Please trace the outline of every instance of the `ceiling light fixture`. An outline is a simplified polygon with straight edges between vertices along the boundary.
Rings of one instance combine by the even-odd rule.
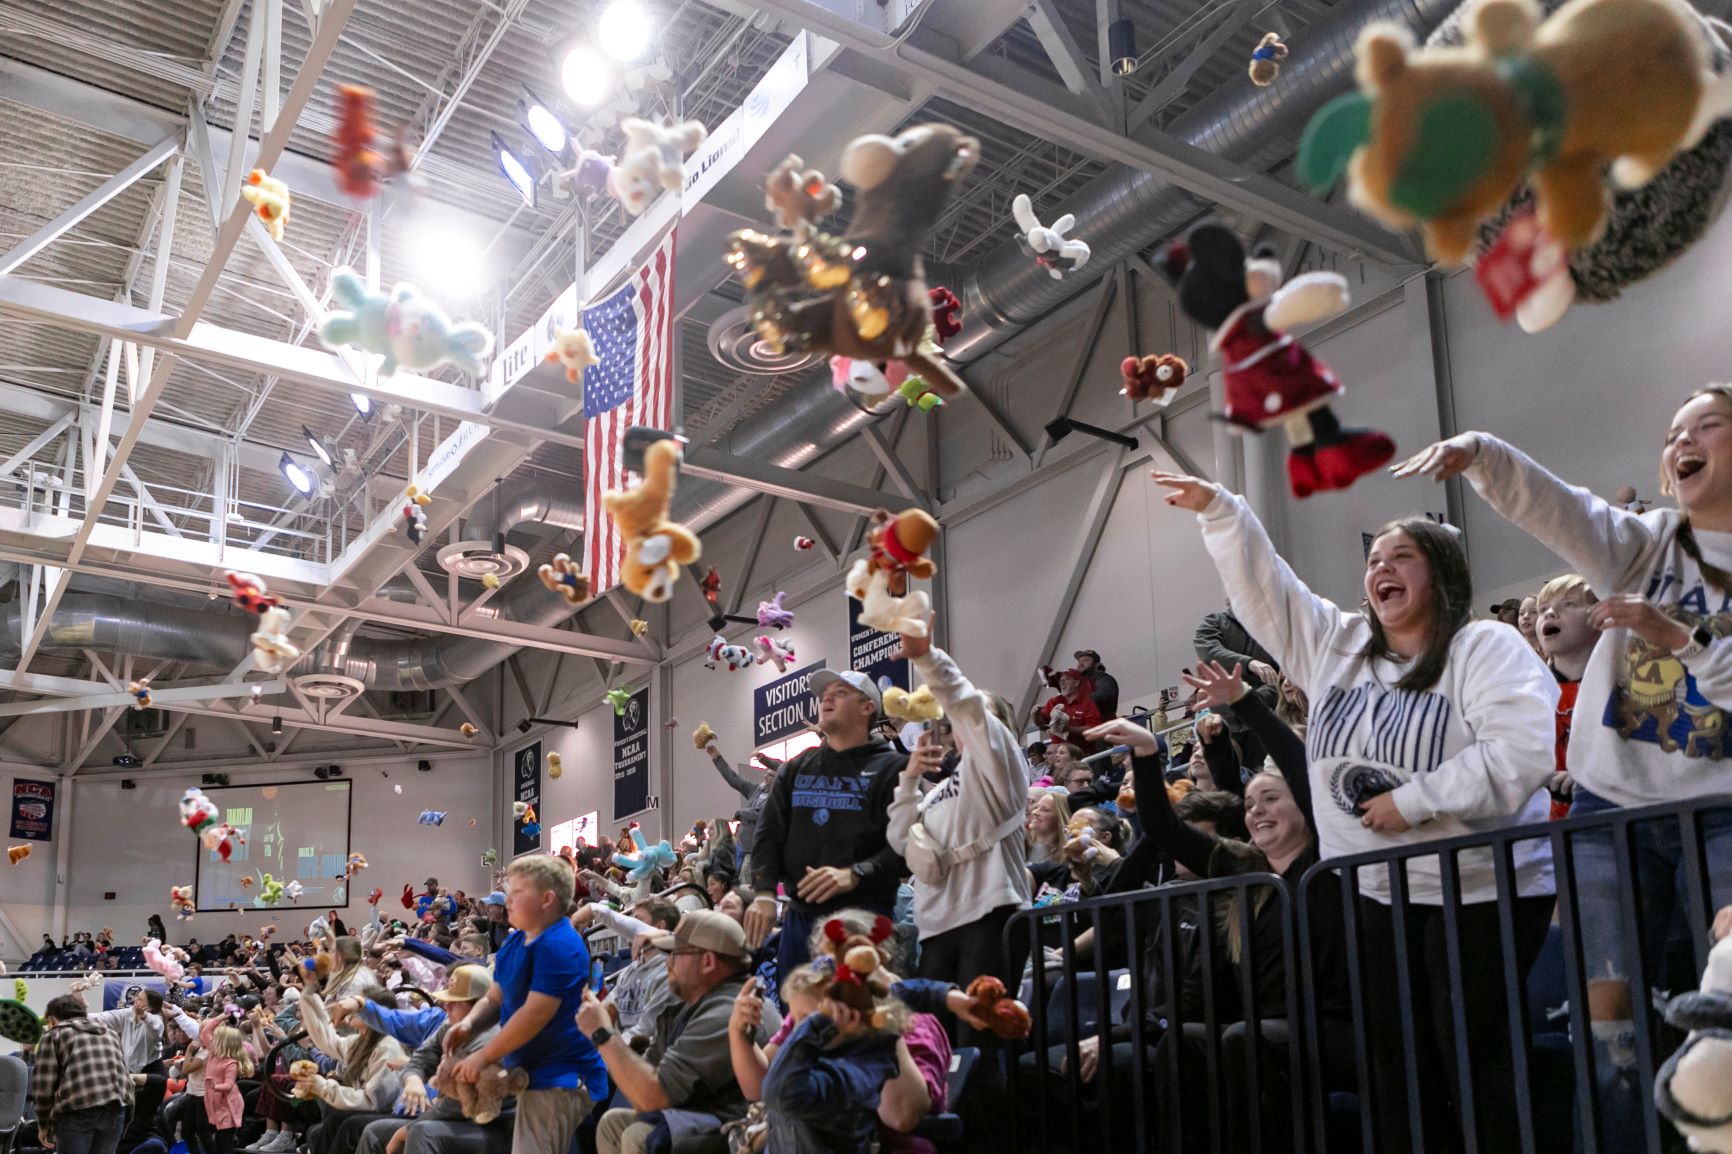
[[[1108,25],[1108,56],[1112,72],[1119,76],[1127,76],[1136,71],[1139,61],[1137,56],[1135,23],[1129,19],[1121,19]]]
[[[614,0],[603,11],[597,26],[598,38],[604,51],[615,60],[622,62],[632,62],[641,58],[648,49],[654,34],[653,20],[645,5],[638,0]]]
[[[561,64],[562,85],[568,97],[583,107],[594,107],[606,99],[612,87],[612,72],[600,54],[587,44],[579,44],[568,51]]]
[[[518,103],[518,119],[523,128],[549,154],[562,159],[567,156],[570,148],[570,135],[560,118],[532,91],[525,87],[525,93]]]
[[[310,430],[307,425],[303,425],[302,430],[304,435],[313,451],[327,468],[332,466],[333,459],[331,454],[319,437]]]
[[[358,414],[366,421],[370,422],[373,415],[373,406],[371,398],[365,393],[351,393],[351,400]]]
[[[537,180],[534,170],[527,159],[516,154],[497,132],[491,132],[490,138],[499,168],[508,181],[517,190],[528,208],[536,208],[537,193],[536,188]]]
[[[281,735],[283,732],[283,721],[282,716],[278,715],[273,717],[271,725],[271,731],[273,735]]]
[[[424,213],[421,224],[422,240],[417,249],[416,276],[421,286],[446,299],[472,297],[490,288],[483,247],[470,230],[451,221],[430,218]]]
[[[284,451],[279,462],[279,467],[288,483],[302,496],[309,496],[316,488],[316,481],[312,472],[296,462],[289,452]]]

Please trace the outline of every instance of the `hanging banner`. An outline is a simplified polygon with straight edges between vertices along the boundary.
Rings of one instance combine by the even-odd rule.
[[[746,97],[745,101],[716,128],[685,162],[682,212],[690,212],[715,185],[737,165],[808,84],[810,68],[808,36],[800,32]]]
[[[167,994],[166,981],[160,977],[131,977],[104,979],[102,993],[102,1010],[107,1011],[123,1006],[130,1006],[141,990],[153,990],[159,993]]]
[[[515,758],[514,801],[526,803],[536,808],[538,820],[541,803],[541,782],[542,742],[536,742],[517,751]],[[541,837],[539,831],[533,835],[523,833],[523,822],[514,819],[512,856],[516,856],[537,851],[541,848]]]
[[[56,782],[14,779],[13,790],[10,835],[12,839],[17,839],[46,842],[52,840],[53,816]]]
[[[896,659],[891,656],[900,648],[900,638],[898,634],[884,632],[862,624],[859,615],[863,607],[860,600],[850,597],[848,601],[849,668],[864,673],[876,683],[887,677],[892,684],[905,690],[911,689],[909,665],[906,660]]]
[[[614,755],[613,770],[614,792],[614,817],[616,821],[648,808],[649,760],[648,727],[649,715],[649,687],[645,686],[627,700],[625,711],[614,716]]]
[[[816,705],[812,700],[809,682],[813,673],[826,667],[827,661],[821,660],[754,689],[754,724],[752,744],[755,748],[787,737],[805,729],[816,720]]]

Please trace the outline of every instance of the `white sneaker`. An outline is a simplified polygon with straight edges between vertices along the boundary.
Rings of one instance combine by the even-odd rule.
[[[271,1131],[267,1130],[253,1143],[243,1148],[243,1154],[259,1154],[272,1148],[280,1137],[281,1131]]]
[[[264,1154],[284,1154],[297,1148],[297,1140],[293,1131],[284,1129],[279,1131],[279,1135],[275,1142],[265,1148]]]

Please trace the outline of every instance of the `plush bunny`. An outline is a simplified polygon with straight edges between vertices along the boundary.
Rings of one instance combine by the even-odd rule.
[[[1667,1059],[1655,1078],[1656,1107],[1687,1140],[1691,1151],[1732,1153],[1732,934],[1713,946],[1699,991],[1675,996],[1666,1008],[1666,1020],[1673,1026],[1690,1032],[1683,1045]]]
[[[1043,225],[1034,213],[1031,199],[1025,194],[1018,194],[1012,201],[1013,216],[1021,231],[1017,244],[1055,279],[1061,279],[1085,266],[1091,255],[1090,247],[1079,239],[1066,239],[1066,235],[1076,224],[1074,215],[1067,213],[1056,219],[1050,227]]]
[[[449,363],[474,377],[483,378],[493,339],[487,328],[474,322],[453,323],[440,307],[409,283],[399,283],[389,295],[368,292],[362,279],[346,267],[333,272],[330,287],[335,308],[318,327],[319,338],[329,349],[349,345],[384,358],[379,370],[382,376],[390,376],[399,366],[423,373]]]
[[[633,490],[607,492],[602,500],[625,546],[621,566],[621,582],[633,593],[654,604],[667,601],[682,566],[695,562],[701,554],[701,542],[687,527],[667,519],[682,451],[678,442],[669,437],[651,442],[644,451],[643,481]]]
[[[633,823],[628,829],[629,838],[622,837],[621,842],[629,842],[636,854],[627,853],[622,850],[613,854],[613,863],[628,871],[626,879],[634,884],[650,877],[658,871],[664,871],[676,864],[677,858],[669,842],[664,839],[654,845],[648,843],[637,824]]]
[[[641,215],[662,188],[677,192],[683,185],[685,156],[703,142],[707,134],[701,122],[687,121],[672,127],[665,127],[632,116],[622,121],[620,126],[626,137],[621,156],[607,179],[608,190],[630,216]]]
[[[243,198],[254,205],[256,212],[274,241],[282,242],[291,208],[291,192],[283,181],[270,177],[263,169],[254,169],[247,176],[240,191]]]

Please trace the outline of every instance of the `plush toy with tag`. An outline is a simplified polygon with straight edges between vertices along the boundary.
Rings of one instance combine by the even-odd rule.
[[[1076,224],[1074,214],[1067,213],[1056,219],[1051,226],[1043,225],[1034,212],[1031,198],[1025,194],[1017,194],[1012,202],[1013,216],[1021,232],[1018,237],[1018,246],[1054,279],[1061,279],[1085,267],[1091,255],[1091,248],[1086,242],[1065,236]]]
[[[668,128],[636,117],[628,117],[619,124],[626,140],[619,159],[607,179],[608,190],[630,216],[640,215],[663,188],[677,193],[683,185],[685,156],[705,140],[707,134],[703,125],[694,119]]]
[[[282,242],[291,207],[291,192],[284,182],[268,175],[264,170],[255,168],[246,177],[240,191],[242,197],[254,206],[255,211],[274,241]]]
[[[277,605],[260,614],[258,630],[252,634],[251,639],[255,652],[255,664],[262,671],[273,674],[280,673],[285,666],[299,660],[302,651],[287,637],[292,623],[290,611]]]
[[[1288,56],[1289,49],[1277,32],[1269,32],[1264,35],[1252,53],[1248,68],[1249,77],[1253,84],[1259,87],[1271,86],[1279,75],[1281,64]]]
[[[1597,238],[1607,210],[1606,169],[1620,188],[1636,188],[1648,182],[1732,109],[1732,78],[1714,76],[1696,16],[1681,0],[1571,0],[1547,19],[1536,0],[1482,0],[1468,12],[1466,47],[1417,51],[1405,27],[1376,23],[1362,31],[1357,48],[1360,92],[1335,99],[1318,112],[1300,142],[1299,176],[1314,188],[1325,188],[1346,172],[1352,203],[1394,230],[1422,226],[1430,255],[1446,264],[1464,264],[1472,254],[1479,224],[1499,211],[1526,178],[1534,181],[1540,224],[1571,251]]]
[[[549,590],[559,594],[571,604],[579,604],[589,599],[591,591],[590,581],[568,554],[560,553],[555,556],[550,564],[542,564],[537,571],[538,578]]]
[[[585,369],[600,363],[594,351],[593,341],[587,331],[581,328],[573,329],[556,328],[552,346],[543,360],[547,363],[561,363],[565,368],[568,382],[575,384],[581,379]]]
[[[603,502],[625,546],[620,567],[621,581],[631,592],[655,604],[667,601],[682,566],[695,562],[701,554],[701,542],[686,526],[668,520],[669,504],[673,496],[682,451],[677,440],[666,438],[651,442],[644,450],[643,481],[635,489],[606,492]]]
[[[1320,490],[1341,489],[1392,459],[1396,447],[1387,436],[1374,430],[1343,428],[1328,405],[1343,389],[1328,366],[1314,357],[1286,330],[1339,314],[1349,303],[1346,280],[1333,272],[1306,273],[1281,286],[1281,267],[1271,251],[1260,250],[1249,259],[1237,236],[1223,225],[1207,223],[1195,227],[1184,241],[1167,246],[1157,257],[1157,266],[1178,290],[1180,309],[1195,322],[1215,332],[1209,349],[1223,361],[1227,421],[1238,429],[1256,431],[1282,425],[1292,446],[1288,462],[1290,489],[1300,499]]]
[[[944,715],[942,706],[933,693],[929,685],[923,685],[911,693],[894,685],[882,691],[883,710],[887,716],[905,722],[928,722],[940,720]]]
[[[317,329],[321,341],[330,349],[349,345],[384,358],[378,372],[388,377],[399,367],[426,373],[448,363],[475,378],[484,377],[493,339],[487,328],[474,322],[453,322],[441,308],[409,283],[400,283],[388,294],[367,292],[363,279],[346,267],[333,272],[330,284],[334,307]]]
[[[1691,1031],[1682,1046],[1667,1059],[1655,1077],[1655,1096],[1658,1112],[1672,1122],[1694,1151],[1732,1152],[1732,935],[1721,938],[1710,953],[1699,991],[1677,995],[1666,1007],[1665,1018],[1675,1028]]]
[[[939,529],[937,522],[923,510],[911,509],[892,517],[884,510],[874,512],[867,535],[870,553],[854,563],[846,579],[847,593],[863,603],[859,621],[875,629],[920,637],[926,636],[925,618],[930,610],[930,602],[924,591],[909,591],[908,578],[930,579],[936,572],[936,566],[925,554],[936,539]]]

